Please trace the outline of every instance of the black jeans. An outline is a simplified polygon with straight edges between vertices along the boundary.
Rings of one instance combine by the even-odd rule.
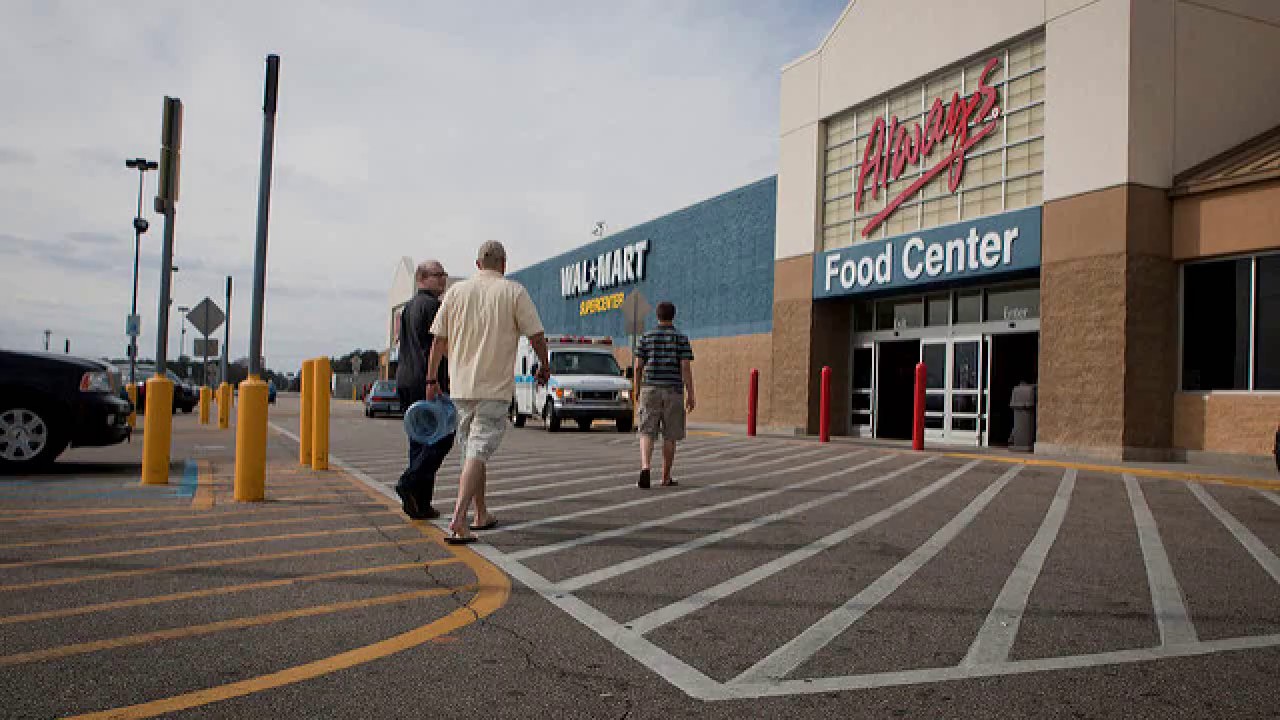
[[[409,464],[397,483],[397,487],[414,497],[419,507],[424,509],[431,504],[437,472],[453,446],[455,435],[451,434],[434,444],[425,445],[409,439]],[[425,399],[425,387],[398,387],[397,391],[402,411],[406,411],[413,402]]]

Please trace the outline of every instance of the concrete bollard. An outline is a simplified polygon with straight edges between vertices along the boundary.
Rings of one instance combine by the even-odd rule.
[[[315,359],[308,359],[303,362],[301,378],[300,398],[301,404],[299,427],[299,463],[304,466],[310,466],[312,461],[313,405],[312,389],[314,384]]]
[[[143,460],[141,483],[148,485],[168,485],[171,447],[172,419],[173,383],[165,377],[158,375],[147,380],[146,388],[147,406],[144,416]]]
[[[312,432],[312,459],[311,466],[313,470],[328,470],[328,451],[331,391],[331,370],[329,357],[316,358],[313,373],[312,396],[313,427]]]
[[[218,406],[218,425],[219,429],[228,429],[230,416],[232,393],[232,389],[229,383],[223,382],[218,389],[217,408]]]

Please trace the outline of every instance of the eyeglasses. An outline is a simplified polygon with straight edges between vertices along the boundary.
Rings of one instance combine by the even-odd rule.
[[[448,272],[429,272],[425,274],[425,277],[448,277]]]

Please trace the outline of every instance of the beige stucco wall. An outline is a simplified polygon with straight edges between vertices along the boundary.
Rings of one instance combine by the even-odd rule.
[[[1179,393],[1175,396],[1174,411],[1174,445],[1183,450],[1260,456],[1272,454],[1275,433],[1280,423],[1280,393]]]
[[[1177,261],[1273,249],[1280,245],[1280,179],[1266,182],[1191,196],[1177,198],[1173,205],[1173,254]]]

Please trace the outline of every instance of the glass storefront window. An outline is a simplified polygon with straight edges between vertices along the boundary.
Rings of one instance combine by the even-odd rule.
[[[1029,286],[991,289],[987,291],[986,316],[990,322],[1009,321],[1016,321],[1039,318],[1040,296],[1038,284]]]
[[[1183,390],[1249,390],[1250,317],[1252,258],[1239,259],[1186,265],[1183,271]]]
[[[853,328],[855,332],[868,332],[874,330],[874,324],[873,303],[870,301],[855,301],[853,305]]]
[[[977,323],[982,322],[982,294],[980,290],[957,292],[956,302],[955,324]]]
[[[926,389],[946,389],[946,343],[930,343],[923,345],[922,360],[926,366]],[[942,407],[937,409],[941,411]]]
[[[937,295],[929,296],[926,301],[926,325],[931,327],[936,326],[945,326],[949,324],[950,320],[950,306],[951,302],[949,293]]]
[[[1255,362],[1256,370],[1255,390],[1280,390],[1280,255],[1258,257],[1257,265]]]
[[[877,330],[886,330],[923,327],[924,323],[924,304],[918,296],[904,299],[877,301],[876,306]]]

